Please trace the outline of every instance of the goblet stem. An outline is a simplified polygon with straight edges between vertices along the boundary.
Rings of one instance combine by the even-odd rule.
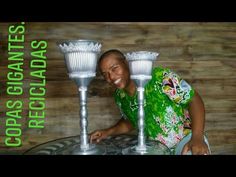
[[[81,130],[80,136],[81,142],[80,146],[82,150],[85,150],[89,148],[88,137],[88,133],[87,128],[88,124],[87,115],[87,105],[86,107],[87,101],[87,87],[79,87],[80,99],[80,132]]]
[[[138,137],[138,144],[136,148],[137,151],[144,151],[146,150],[145,137],[144,132],[145,124],[144,119],[145,115],[144,110],[144,88],[140,87],[136,90],[138,90],[138,102],[139,106],[138,115],[138,126],[139,130]]]

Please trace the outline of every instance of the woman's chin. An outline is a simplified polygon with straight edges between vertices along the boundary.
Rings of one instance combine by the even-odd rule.
[[[124,88],[123,84],[118,84],[114,86],[119,89],[124,89]]]

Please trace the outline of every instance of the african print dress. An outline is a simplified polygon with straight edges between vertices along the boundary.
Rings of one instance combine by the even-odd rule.
[[[190,102],[194,95],[194,90],[186,81],[182,79],[175,73],[170,70],[161,67],[153,68],[152,78],[145,87],[145,97],[144,101],[145,119],[145,133],[150,139],[157,140],[168,146],[169,148],[173,148],[184,136],[191,132],[191,122],[188,111],[188,106]],[[117,89],[114,94],[115,101],[118,106],[119,107],[124,118],[128,119],[137,130],[138,127],[138,105],[137,90],[134,96],[129,96],[125,91],[121,89]]]

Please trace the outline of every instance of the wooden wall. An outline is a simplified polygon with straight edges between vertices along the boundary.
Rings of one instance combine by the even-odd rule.
[[[84,23],[78,22],[34,22],[26,23],[25,43],[26,51],[30,48],[29,44],[34,38],[48,41],[47,56],[47,69],[46,76],[47,80],[45,128],[40,130],[27,129],[27,107],[23,108],[25,117],[21,120],[23,124],[23,131],[22,135],[23,143],[22,147],[14,148],[7,148],[1,138],[0,147],[2,151],[10,151],[21,152],[33,146],[56,138],[60,138],[79,134],[79,106],[77,89],[75,85],[68,77],[65,66],[63,56],[59,51],[56,42],[63,40],[76,39],[91,39],[99,41],[103,44],[102,51],[113,48],[119,49],[124,52],[136,50],[150,50],[160,52],[159,60],[155,62],[155,66],[162,65],[172,69],[193,85],[203,98],[206,109],[206,120],[205,129],[211,145],[213,154],[236,154],[236,63],[236,23],[188,23],[178,22],[146,23],[126,22],[122,23],[100,22],[94,23],[88,22]],[[89,86],[88,108],[89,120],[89,131],[107,127],[113,124],[120,118],[118,109],[117,109],[111,96],[112,90],[104,81],[99,73]],[[4,104],[8,97],[6,93],[7,53],[7,31],[8,25],[13,23],[0,23],[0,48],[1,56],[0,65],[1,99],[0,104],[1,108],[0,133],[4,138],[4,113],[6,109]],[[28,92],[30,79],[28,74],[29,68],[25,66],[25,91]],[[21,97],[27,105],[29,95],[25,94]],[[26,52],[25,62],[29,62],[30,57]]]

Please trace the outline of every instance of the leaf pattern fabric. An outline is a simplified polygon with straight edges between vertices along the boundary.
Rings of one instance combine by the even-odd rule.
[[[152,72],[152,78],[145,87],[144,112],[145,110],[145,133],[150,139],[157,140],[168,146],[169,148],[173,148],[184,136],[191,132],[191,120],[189,116],[188,110],[188,106],[194,95],[194,91],[192,87],[184,80],[175,73],[169,69],[160,67],[155,67]],[[138,95],[137,90],[134,96],[130,96],[122,89],[116,89],[114,96],[116,103],[120,109],[123,116],[130,121],[135,128],[138,128]]]

